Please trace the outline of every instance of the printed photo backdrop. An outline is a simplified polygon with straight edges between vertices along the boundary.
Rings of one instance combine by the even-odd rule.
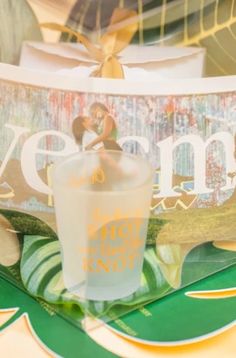
[[[67,153],[79,150],[74,142],[71,128],[74,118],[79,115],[88,115],[91,104],[98,101],[106,105],[114,119],[118,129],[118,141],[125,151],[142,154],[149,159],[156,170],[156,176],[153,192],[152,213],[157,213],[175,208],[189,208],[214,206],[234,200],[234,188],[236,181],[234,167],[230,163],[234,163],[234,150],[232,146],[236,129],[236,92],[201,95],[169,96],[139,96],[135,95],[123,96],[104,94],[83,93],[33,87],[25,85],[1,81],[0,86],[1,99],[0,106],[0,138],[1,144],[0,159],[1,163],[0,200],[0,206],[29,212],[51,223],[53,210],[53,200],[51,194],[45,193],[45,187],[50,186],[51,180],[50,176],[52,163],[59,156],[49,152],[61,151],[65,145],[64,139],[69,138],[70,142]],[[191,142],[191,137],[200,139],[207,144],[205,150],[202,146],[202,151],[206,151],[206,157],[200,157],[205,161],[206,187],[212,189],[212,193],[194,193],[194,185],[195,165],[194,158],[198,154]],[[162,192],[161,187],[161,174],[166,168],[161,168],[161,156],[167,155],[166,162],[172,161],[168,156],[173,150],[173,160],[172,183],[179,196],[171,195],[160,197]],[[166,141],[171,139],[171,146],[181,139],[183,143],[171,148],[165,145]],[[26,174],[26,161],[32,168]],[[227,137],[231,142],[231,147],[227,148]],[[41,139],[35,137],[36,133],[41,133]],[[220,189],[227,185],[228,189]],[[41,149],[42,153],[35,153]],[[58,135],[60,132],[65,138]],[[168,153],[163,153],[168,149]]]

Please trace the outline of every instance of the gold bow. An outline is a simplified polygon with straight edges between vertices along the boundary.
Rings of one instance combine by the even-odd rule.
[[[124,78],[124,72],[122,66],[119,61],[117,54],[123,50],[129,44],[138,28],[138,19],[136,11],[123,8],[116,8],[113,12],[110,23],[106,31],[100,38],[97,45],[93,44],[89,39],[89,38],[65,26],[54,23],[45,23],[41,24],[41,27],[47,28],[52,30],[59,31],[75,36],[78,42],[82,43],[88,51],[91,58],[99,62],[99,66],[96,70],[92,72],[90,76],[94,77],[113,78]]]

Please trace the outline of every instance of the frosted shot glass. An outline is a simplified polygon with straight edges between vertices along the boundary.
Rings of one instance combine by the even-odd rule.
[[[150,208],[154,171],[148,161],[140,156],[125,153],[121,151],[90,151],[80,152],[64,159],[55,165],[53,175],[53,189],[58,235],[60,243],[62,256],[63,277],[65,286],[69,291],[83,298],[93,300],[112,300],[128,296],[137,290],[140,284]]]

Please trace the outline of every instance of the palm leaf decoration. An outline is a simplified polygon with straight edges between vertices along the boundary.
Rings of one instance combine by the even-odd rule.
[[[0,309],[6,309],[14,307],[18,308],[14,315],[1,327],[0,331],[12,324],[26,312],[27,312],[33,328],[36,333],[45,344],[55,351],[63,355],[65,346],[62,344],[59,348],[58,337],[47,333],[56,331],[59,335],[66,329],[66,320],[72,322],[76,326],[80,327],[81,321],[84,317],[82,311],[93,315],[97,315],[106,320],[111,320],[127,313],[144,303],[152,301],[173,291],[173,287],[177,288],[181,279],[183,287],[193,282],[236,263],[235,252],[219,249],[208,243],[195,247],[187,256],[176,249],[176,245],[166,247],[158,254],[153,246],[153,239],[160,234],[163,227],[167,224],[166,220],[151,219],[149,225],[149,244],[146,249],[141,286],[137,292],[123,300],[101,302],[93,301],[81,302],[64,288],[61,276],[61,264],[59,243],[55,234],[45,223],[29,215],[9,210],[0,210],[1,214],[9,220],[17,232],[22,245],[22,258],[12,266],[8,267],[0,266],[0,290],[4,291],[4,295],[0,295]],[[11,287],[7,281],[11,282],[21,290]],[[78,332],[71,324],[71,334]],[[73,334],[73,349],[77,345]],[[163,270],[166,264],[170,271]],[[16,293],[11,294],[12,290]],[[62,316],[65,320],[61,320]]]
[[[111,0],[101,0],[97,1],[89,0],[78,0],[72,9],[67,21],[67,25],[72,28],[79,31],[85,32],[95,39],[100,32],[104,31],[109,21],[113,9],[118,6],[131,7],[137,11],[139,15],[139,30],[134,38],[134,42],[143,43],[157,43],[161,45],[194,46],[207,47],[206,75],[210,76],[227,75],[232,75],[236,74],[236,0],[203,0],[199,1],[189,0]],[[74,39],[63,34],[62,39],[65,41],[70,41]]]
[[[234,0],[228,0],[224,1],[214,1],[210,6],[206,7],[201,6],[202,3],[207,3],[207,1],[198,1],[199,9],[194,20],[190,21],[189,16],[186,16],[183,26],[182,38],[173,37],[171,41],[167,40],[163,43],[168,44],[173,43],[182,46],[201,46],[207,48],[207,56],[206,69],[207,75],[213,76],[220,75],[234,75],[236,71],[236,3]],[[186,12],[189,6],[186,3],[185,10]],[[186,2],[191,4],[191,1]]]
[[[48,354],[36,356],[59,357],[78,357],[78,352],[83,351],[82,356],[87,357],[92,357],[97,355],[106,358],[112,357],[112,354],[97,344],[91,339],[88,336],[85,340],[85,334],[66,320],[55,314],[53,307],[38,299],[36,300],[26,293],[10,284],[8,281],[0,277],[0,318],[3,311],[8,312],[8,318],[0,326],[0,337],[3,337],[0,350],[2,353],[5,330],[9,330],[15,325],[17,321],[21,319],[27,315],[28,321],[33,330],[35,339],[40,340],[44,346],[55,353],[55,354],[48,352]],[[34,352],[30,352],[27,356],[31,357],[35,356]],[[10,357],[6,352],[0,356]],[[69,309],[75,313],[73,308]],[[23,333],[22,331],[22,337],[25,337]],[[14,340],[11,344],[15,344]],[[16,353],[16,357],[20,356]]]
[[[179,291],[165,299],[159,300],[147,307],[150,315],[148,319],[137,310],[131,314],[127,315],[122,318],[123,327],[127,326],[136,331],[136,339],[159,342],[174,343],[190,343],[190,340],[197,339],[201,340],[209,338],[209,335],[214,335],[233,326],[236,318],[235,309],[236,298],[233,294],[235,285],[236,275],[236,265],[226,270],[219,272],[212,276],[196,283]],[[112,322],[108,324],[119,332],[126,333],[118,322]],[[218,290],[218,296],[212,294],[214,290]],[[228,357],[231,355],[226,353],[222,355]],[[221,291],[223,297],[218,297]],[[228,295],[231,291],[232,296]]]
[[[172,290],[170,286],[163,276],[158,266],[157,258],[155,252],[155,248],[148,248],[145,253],[144,260],[144,264],[141,284],[137,292],[123,299],[112,301],[85,301],[72,294],[65,288],[62,276],[62,266],[60,248],[58,240],[39,236],[25,236],[21,262],[21,278],[26,289],[32,296],[42,298],[50,304],[68,306],[75,305],[87,314],[100,317],[107,313],[115,305],[133,307],[141,303],[149,301],[155,298],[157,294],[161,296]],[[60,313],[64,316],[69,314],[62,309]],[[127,311],[123,308],[124,313]]]

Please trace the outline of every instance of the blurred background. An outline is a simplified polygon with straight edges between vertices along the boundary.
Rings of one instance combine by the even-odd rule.
[[[1,61],[17,64],[21,44],[23,40],[43,40],[48,42],[65,41],[74,41],[73,37],[48,30],[40,30],[39,23],[46,22],[55,22],[59,24],[65,24],[71,28],[85,34],[95,42],[100,35],[104,32],[109,24],[112,12],[117,7],[123,7],[135,9],[138,15],[139,28],[132,42],[149,45],[156,44],[160,46],[198,46],[207,48],[206,71],[206,76],[213,76],[232,75],[236,74],[236,0],[108,0],[1,0],[0,13],[1,18],[0,29]]]

